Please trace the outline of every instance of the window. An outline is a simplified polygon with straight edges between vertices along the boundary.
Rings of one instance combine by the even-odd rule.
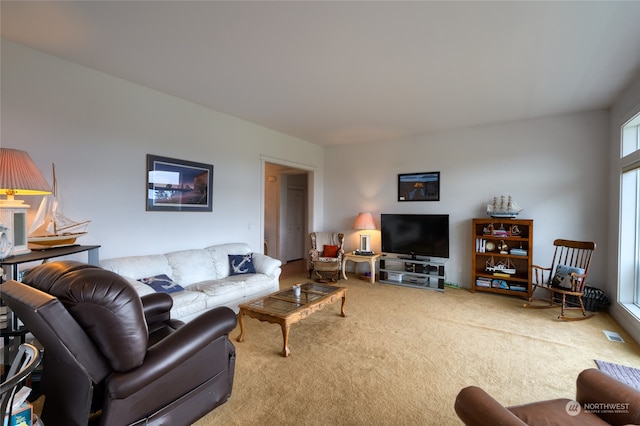
[[[640,113],[622,127],[621,164],[620,232],[619,281],[619,288],[620,302],[626,305],[630,305],[640,309]]]
[[[622,150],[621,157],[624,157],[637,151],[640,150],[640,114],[638,114],[626,124],[623,126],[622,133]]]

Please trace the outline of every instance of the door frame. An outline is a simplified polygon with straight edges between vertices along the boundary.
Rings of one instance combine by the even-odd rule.
[[[260,224],[259,228],[261,239],[265,240],[266,193],[265,189],[267,181],[266,169],[268,163],[282,168],[281,172],[278,176],[282,174],[307,174],[307,206],[305,226],[306,228],[304,234],[309,234],[309,229],[314,220],[314,189],[315,176],[317,169],[313,166],[267,156],[261,156],[261,177]],[[279,207],[277,221],[276,242],[269,242],[269,256],[280,260],[286,265],[286,254],[281,249],[280,209]],[[304,245],[306,253],[310,246],[310,242],[305,238]],[[281,199],[279,190],[278,199],[278,204],[281,208]]]

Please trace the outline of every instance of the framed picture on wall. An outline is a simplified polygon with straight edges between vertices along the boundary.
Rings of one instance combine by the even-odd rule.
[[[439,201],[440,197],[440,172],[424,172],[422,173],[410,173],[398,175],[398,201]]]
[[[164,157],[147,154],[147,198],[146,211],[191,211],[212,212],[213,165]]]

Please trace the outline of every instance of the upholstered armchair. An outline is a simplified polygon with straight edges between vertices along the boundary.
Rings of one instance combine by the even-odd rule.
[[[41,418],[46,425],[85,425],[89,423],[103,425],[190,424],[228,399],[232,390],[236,350],[227,337],[237,323],[233,310],[222,307],[208,311],[186,324],[169,318],[172,300],[166,293],[156,293],[140,298],[132,286],[123,277],[98,267],[72,261],[49,262],[36,267],[26,274],[22,283],[11,281],[2,284],[2,298],[44,347],[43,390],[45,400]]]
[[[321,272],[329,272],[331,275],[330,281],[335,281],[339,280],[341,266],[344,253],[344,234],[332,232],[314,232],[310,234],[311,243],[311,247],[309,251],[309,259],[308,263],[309,277],[315,272],[319,279],[323,279]]]
[[[502,405],[482,389],[472,385],[461,390],[456,399],[454,406],[458,416],[466,426],[486,426],[503,425],[507,426],[548,425],[578,426],[591,425],[623,425],[640,424],[640,391],[621,382],[596,369],[588,369],[581,372],[576,380],[576,400],[564,398],[535,402],[517,406],[506,407]]]

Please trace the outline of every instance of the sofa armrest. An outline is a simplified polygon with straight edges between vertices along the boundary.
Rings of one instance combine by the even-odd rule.
[[[587,369],[580,373],[577,380],[576,400],[582,404],[583,408],[593,412],[604,420],[613,425],[634,424],[640,424],[640,391],[633,388],[611,377],[605,373],[597,369]],[[598,404],[616,404],[614,408],[601,406]]]
[[[475,386],[470,386],[461,390],[457,395],[454,406],[456,412],[459,418],[468,426],[502,425],[509,426],[526,426],[526,423],[521,420],[482,389]]]
[[[193,356],[196,353],[221,336],[228,335],[236,326],[237,318],[233,310],[226,307],[218,307],[202,314],[180,328],[149,349],[142,365],[126,372],[120,373],[113,373],[108,379],[108,389],[113,399],[123,399],[147,386]]]
[[[280,268],[282,263],[280,260],[272,258],[268,256],[261,253],[253,253],[254,267],[257,273],[260,273],[268,275],[273,275],[276,269]]]
[[[148,325],[156,322],[162,322],[170,320],[170,311],[173,305],[173,300],[169,294],[165,293],[154,293],[146,295],[140,297],[143,307],[145,318]]]

